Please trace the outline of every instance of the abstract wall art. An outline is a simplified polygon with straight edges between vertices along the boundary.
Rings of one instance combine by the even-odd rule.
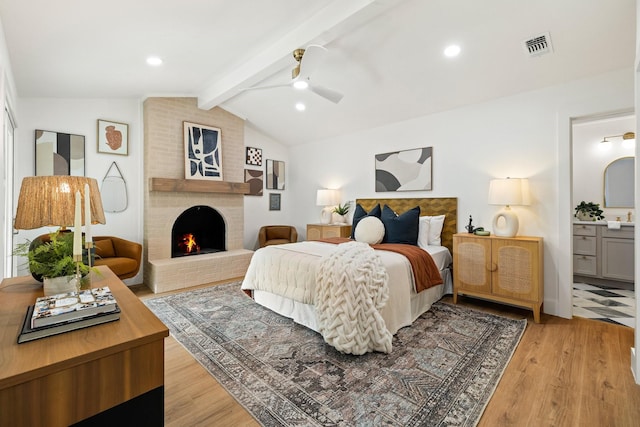
[[[263,196],[263,180],[264,174],[262,170],[245,169],[245,183],[250,183],[249,192],[245,195],[259,196]]]
[[[79,176],[85,176],[85,137],[82,135],[75,135],[67,133],[41,130],[35,130],[35,176],[42,176],[60,175]]]
[[[192,179],[215,180],[223,180],[222,167],[221,133],[220,129],[204,125],[187,122],[183,122],[185,154],[185,179]]]
[[[128,155],[128,126],[127,124],[115,122],[98,119],[97,124],[97,151],[100,153]]]
[[[424,147],[415,149],[379,154],[375,155],[375,192],[403,191],[411,191],[432,190],[432,147]]]
[[[282,210],[281,209],[281,194],[277,193],[270,193],[269,196],[269,210],[276,211]]]
[[[266,188],[270,189],[285,190],[285,162],[281,161],[266,159],[266,177],[267,181]]]

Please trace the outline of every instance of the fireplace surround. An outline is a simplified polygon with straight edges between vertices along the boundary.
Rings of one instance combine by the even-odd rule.
[[[244,195],[242,191],[244,183],[244,122],[239,118],[219,108],[204,110],[198,109],[196,98],[147,98],[143,105],[144,123],[144,175],[145,179],[144,202],[144,283],[154,292],[163,292],[243,277],[254,251],[243,249],[244,217]],[[195,180],[184,181],[183,121],[221,128],[224,184],[219,181],[209,184]],[[183,213],[194,206],[199,206],[217,211],[225,227],[223,251],[191,256],[172,257],[172,231],[175,222]],[[166,186],[167,182],[179,184]]]

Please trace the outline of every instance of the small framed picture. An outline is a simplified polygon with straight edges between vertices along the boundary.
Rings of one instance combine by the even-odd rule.
[[[258,166],[262,166],[262,149],[253,147],[246,147],[246,163],[247,165]]]
[[[279,211],[280,210],[281,202],[281,194],[277,193],[270,193],[269,196],[269,210],[275,211]]]
[[[98,119],[97,124],[97,152],[102,153],[124,155],[128,155],[128,124],[121,123]]]

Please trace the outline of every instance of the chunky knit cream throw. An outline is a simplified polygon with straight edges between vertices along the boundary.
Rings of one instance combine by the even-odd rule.
[[[336,251],[322,259],[318,270],[315,291],[316,311],[318,319],[319,330],[325,341],[343,353],[361,355],[371,351],[390,353],[392,349],[392,335],[387,328],[385,322],[380,313],[389,298],[388,275],[379,257],[368,244],[357,242],[340,244]]]

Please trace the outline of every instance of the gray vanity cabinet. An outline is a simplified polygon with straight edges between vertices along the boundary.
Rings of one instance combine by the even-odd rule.
[[[634,225],[624,225],[619,229],[609,229],[605,223],[574,223],[573,228],[573,257],[574,279],[577,282],[627,287],[634,282]]]

